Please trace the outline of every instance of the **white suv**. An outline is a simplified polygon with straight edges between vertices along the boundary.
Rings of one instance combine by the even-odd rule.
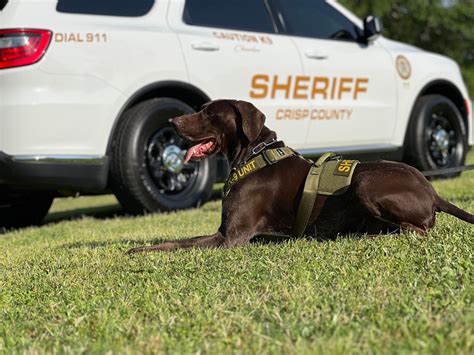
[[[210,99],[233,98],[251,101],[266,114],[267,124],[288,144],[310,157],[329,150],[367,158],[379,156],[406,161],[423,170],[462,165],[472,136],[472,123],[468,95],[457,64],[450,59],[378,36],[381,31],[377,19],[370,17],[362,21],[334,1],[308,0],[139,0],[132,1],[61,0],[0,0],[0,225],[20,225],[41,221],[55,195],[71,193],[97,193],[111,189],[128,212],[171,210],[199,205],[209,197],[213,182],[223,179],[227,169],[225,160],[218,156],[198,163],[183,164],[184,143],[168,125],[168,118],[194,111]]]

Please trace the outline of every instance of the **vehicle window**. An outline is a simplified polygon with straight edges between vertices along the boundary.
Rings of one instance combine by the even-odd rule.
[[[56,10],[63,13],[86,14],[112,16],[135,17],[145,16],[150,11],[156,0],[78,0],[59,0],[57,4]]]
[[[184,22],[191,25],[245,30],[259,32],[273,33],[274,29],[271,18],[263,0],[187,0],[185,6],[183,17]]]
[[[8,0],[0,0],[0,11],[2,11],[4,7],[5,7],[8,2]]]
[[[275,0],[280,4],[280,8],[283,14],[286,26],[289,33],[299,36],[327,39],[344,40],[357,40],[359,36],[357,27],[352,22],[323,0]]]

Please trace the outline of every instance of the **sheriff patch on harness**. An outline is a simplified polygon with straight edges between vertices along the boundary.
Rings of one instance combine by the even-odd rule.
[[[379,234],[389,232],[412,231],[423,234],[435,225],[436,212],[445,212],[470,223],[474,223],[474,216],[439,197],[431,185],[417,169],[402,163],[384,161],[370,162],[359,162],[355,160],[345,160],[332,153],[325,154],[315,162],[306,159],[277,139],[276,134],[264,125],[265,117],[252,103],[234,100],[218,100],[206,104],[200,112],[175,118],[172,122],[178,134],[194,144],[187,153],[186,160],[201,159],[220,151],[228,157],[232,170],[224,186],[221,225],[216,233],[192,238],[172,241],[152,246],[130,249],[129,253],[148,251],[165,251],[195,247],[235,247],[248,243],[253,237],[270,235],[297,238],[305,235],[314,235],[315,231],[326,238],[332,238],[340,234],[353,233]]]

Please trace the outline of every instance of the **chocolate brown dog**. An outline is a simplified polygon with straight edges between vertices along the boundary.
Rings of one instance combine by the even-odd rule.
[[[439,197],[431,185],[417,169],[402,163],[378,161],[377,162],[361,163],[356,166],[351,184],[347,192],[339,196],[328,196],[318,195],[305,234],[328,238],[341,234],[352,233],[376,234],[389,232],[412,231],[424,234],[435,225],[435,214],[442,211],[474,224],[474,215],[468,213]],[[220,227],[215,234],[167,242],[158,245],[131,249],[128,253],[151,251],[170,251],[180,248],[203,247],[235,247],[247,243],[256,236],[290,236],[293,227],[305,180],[311,164],[300,156],[293,156],[252,173],[234,185],[222,203],[222,218]],[[271,148],[284,147],[283,142],[276,141],[276,134],[264,125],[265,115],[249,102],[230,100],[218,100],[205,105],[200,112],[175,118],[170,120],[178,133],[194,145],[188,152],[185,159],[202,159],[219,151],[226,155],[232,167],[237,167],[254,156],[253,149],[263,142],[271,144]]]

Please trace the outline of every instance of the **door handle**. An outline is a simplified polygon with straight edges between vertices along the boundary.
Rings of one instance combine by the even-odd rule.
[[[195,42],[191,44],[191,46],[194,50],[207,51],[216,51],[220,49],[220,47],[218,44],[211,42]]]
[[[305,54],[307,58],[321,60],[326,59],[329,57],[327,53],[325,51],[321,50],[308,50],[310,51],[306,51]]]

